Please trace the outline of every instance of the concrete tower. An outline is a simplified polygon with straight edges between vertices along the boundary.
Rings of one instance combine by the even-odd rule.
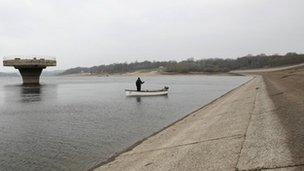
[[[40,57],[27,57],[25,58],[16,57],[12,58],[4,58],[3,62],[3,66],[12,66],[17,69],[18,69],[21,75],[23,80],[23,84],[39,84],[39,80],[41,73],[43,69],[49,66],[56,66],[56,59],[52,58],[52,59]]]

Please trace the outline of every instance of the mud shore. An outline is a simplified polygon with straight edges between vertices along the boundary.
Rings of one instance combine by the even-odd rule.
[[[192,72],[186,73],[168,72],[162,72],[156,71],[142,72],[136,71],[134,72],[124,73],[106,74],[92,74],[88,73],[70,74],[62,75],[60,76],[73,77],[107,77],[112,76],[110,77],[121,76],[126,76],[137,77],[156,76],[163,76],[182,75],[210,75],[229,76],[238,76],[243,75],[233,72]]]
[[[266,170],[270,169],[275,170],[304,170],[304,66],[297,67],[280,70],[256,73],[253,79],[216,100],[210,104],[191,114],[156,134],[148,138],[133,148],[121,154],[108,163],[96,168],[97,171],[106,170]]]

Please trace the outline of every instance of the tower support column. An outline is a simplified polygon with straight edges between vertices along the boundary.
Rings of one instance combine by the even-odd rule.
[[[53,59],[47,59],[39,57],[25,58],[16,57],[12,58],[5,58],[3,61],[3,65],[6,66],[11,66],[15,68],[16,69],[18,69],[22,77],[23,83],[24,84],[38,84],[39,86],[39,80],[43,69],[50,66],[56,66],[56,59],[52,58]]]
[[[42,72],[43,68],[17,68],[19,71],[22,77],[23,83],[24,84],[39,84],[40,76]]]

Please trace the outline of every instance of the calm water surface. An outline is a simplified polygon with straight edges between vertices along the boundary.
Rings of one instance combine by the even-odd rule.
[[[162,88],[165,84],[171,88],[168,96],[135,98],[125,97],[124,88],[134,88],[135,77],[43,77],[41,87],[25,87],[20,85],[20,78],[0,78],[0,170],[85,170],[107,159],[113,154],[126,148],[137,141],[146,137],[220,96],[248,80],[248,77],[230,76],[158,76],[154,77],[142,77],[147,82],[143,85],[143,89],[150,88]]]

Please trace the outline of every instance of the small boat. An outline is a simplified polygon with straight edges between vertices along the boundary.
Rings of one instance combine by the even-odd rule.
[[[134,90],[130,90],[126,89],[125,92],[126,92],[126,96],[154,96],[167,95],[168,93],[169,87],[164,87],[163,89],[157,90],[144,90],[140,91]]]

